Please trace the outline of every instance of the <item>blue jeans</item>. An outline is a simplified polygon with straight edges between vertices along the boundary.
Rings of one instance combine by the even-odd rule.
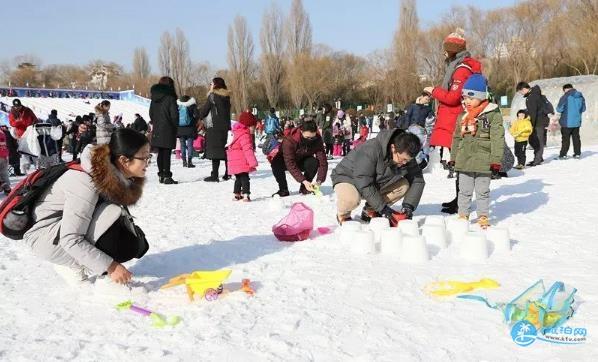
[[[190,137],[180,137],[181,155],[181,156],[183,160],[188,161],[192,159],[193,155],[193,144],[194,138]]]

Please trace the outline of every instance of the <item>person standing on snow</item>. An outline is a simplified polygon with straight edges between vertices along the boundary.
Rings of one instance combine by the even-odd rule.
[[[20,99],[13,99],[13,106],[9,114],[9,123],[13,130],[13,135],[19,145],[18,149],[29,149],[27,145],[27,141],[23,136],[27,128],[37,123],[38,119],[37,118],[31,109],[22,105]],[[21,173],[26,174],[31,162],[31,156],[23,153],[22,154],[20,162]]]
[[[581,156],[581,144],[579,132],[580,130],[582,119],[582,113],[586,111],[585,99],[582,93],[573,88],[573,85],[569,84],[564,84],[563,89],[564,94],[560,99],[557,108],[557,110],[561,115],[559,122],[561,126],[562,142],[559,159],[566,159],[570,144],[570,139],[573,138],[574,155],[572,156],[578,160]]]
[[[159,182],[165,184],[179,184],[172,178],[171,165],[171,159],[172,151],[176,146],[176,141],[179,118],[178,108],[176,103],[177,97],[173,79],[167,76],[160,78],[159,83],[152,86],[150,90],[151,98],[149,113],[153,125],[152,130],[151,145],[158,149],[157,165],[158,169]]]
[[[251,112],[245,111],[240,114],[239,121],[232,128],[233,138],[227,146],[227,159],[228,169],[231,175],[235,175],[234,192],[234,201],[250,202],[250,182],[249,173],[256,171],[258,163],[255,155],[250,133],[250,129],[257,121]]]
[[[180,141],[181,149],[181,154],[183,161],[183,167],[194,168],[196,166],[192,163],[193,151],[193,142],[197,136],[197,107],[195,99],[184,94],[177,102],[179,114],[179,119],[177,135]]]
[[[95,107],[95,118],[94,122],[96,125],[96,134],[97,144],[106,144],[110,141],[111,135],[115,128],[115,127],[111,122],[109,112],[111,104],[108,100],[104,100]]]
[[[463,110],[462,101],[462,93],[463,85],[470,76],[475,73],[481,73],[482,67],[480,62],[472,58],[470,53],[466,48],[466,42],[463,29],[459,29],[448,35],[444,40],[443,45],[446,67],[445,75],[441,86],[423,88],[423,89],[439,102],[436,121],[430,139],[430,147],[440,147],[440,157],[443,158],[443,149],[446,148],[450,150],[457,119]],[[457,212],[457,195],[453,200],[442,204],[442,212],[453,214]],[[457,175],[456,186],[456,193],[458,194],[459,181]]]
[[[334,142],[334,137],[332,132],[333,128],[332,106],[326,102],[323,107],[321,112],[318,112],[316,118],[316,122],[321,135],[322,135],[325,146],[327,157],[328,159],[332,159]]]
[[[205,139],[205,158],[212,160],[212,171],[209,177],[203,179],[207,182],[219,182],[219,170],[220,162],[223,160],[226,166],[226,153],[225,149],[228,133],[231,129],[231,113],[230,92],[227,88],[225,81],[220,76],[212,79],[206,101],[199,110],[199,118],[204,120],[206,132]],[[227,181],[230,177],[226,169],[223,180]]]
[[[532,133],[529,138],[529,143],[534,150],[534,160],[526,165],[530,167],[538,166],[544,162],[543,155],[544,149],[546,142],[546,128],[549,124],[549,119],[548,114],[553,111],[547,109],[547,99],[542,94],[541,88],[537,85],[532,87],[526,82],[519,82],[516,87],[516,91],[525,98],[527,111],[530,117],[533,129]]]

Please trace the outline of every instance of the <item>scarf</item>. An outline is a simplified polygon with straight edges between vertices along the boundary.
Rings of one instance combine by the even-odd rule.
[[[462,51],[456,55],[456,58],[447,64],[445,75],[441,87],[446,90],[449,90],[451,84],[452,77],[455,71],[459,65],[463,63],[463,61],[466,57],[470,57],[471,55],[469,51]]]
[[[478,107],[473,108],[466,112],[461,121],[461,138],[466,134],[471,133],[472,136],[475,136],[477,131],[477,122],[476,117],[488,106],[489,102],[488,100],[484,100]]]

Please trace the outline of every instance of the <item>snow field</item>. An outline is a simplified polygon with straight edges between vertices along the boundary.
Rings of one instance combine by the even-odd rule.
[[[181,160],[173,160],[174,177],[181,185],[159,185],[155,165],[151,165],[143,198],[131,211],[152,245],[146,257],[127,263],[137,283],[145,283],[150,293],[132,298],[136,303],[163,314],[182,316],[183,322],[173,329],[153,329],[147,319],[130,312],[116,312],[113,301],[97,293],[91,285],[76,289],[69,289],[48,264],[37,258],[21,243],[0,237],[0,309],[4,312],[0,322],[0,360],[156,361],[236,360],[335,361],[472,361],[559,360],[594,361],[598,350],[591,336],[598,331],[598,289],[595,269],[598,264],[598,251],[595,201],[598,197],[598,146],[585,147],[581,160],[551,161],[559,150],[547,148],[544,166],[510,172],[511,177],[491,182],[491,224],[507,228],[514,243],[510,254],[492,254],[485,262],[467,263],[453,246],[433,251],[429,263],[405,264],[394,254],[355,255],[331,234],[320,236],[315,230],[309,240],[296,243],[278,243],[270,228],[287,213],[291,202],[303,201],[315,210],[315,226],[335,226],[335,203],[329,178],[321,189],[329,197],[298,196],[298,185],[287,175],[293,196],[281,200],[287,208],[271,207],[270,195],[278,189],[267,162],[261,156],[258,171],[251,176],[252,203],[232,202],[233,180],[216,184],[200,181],[210,173],[209,161],[200,160],[196,169],[181,168]],[[486,277],[499,281],[501,288],[479,292],[494,301],[508,302],[541,277],[549,284],[558,279],[578,289],[578,310],[568,325],[587,328],[590,342],[576,346],[564,346],[537,342],[526,348],[515,345],[498,312],[476,302],[459,300],[441,301],[429,298],[422,290],[428,282],[451,279],[469,281]],[[237,290],[242,278],[251,278],[257,292],[254,298],[235,291],[215,302],[189,302],[183,287],[158,291],[159,286],[178,273],[223,268],[234,269],[227,288]],[[420,223],[427,215],[439,215],[440,203],[454,198],[454,180],[446,180],[446,170],[425,174],[427,185],[414,219]],[[334,160],[328,165],[331,172],[339,160]]]

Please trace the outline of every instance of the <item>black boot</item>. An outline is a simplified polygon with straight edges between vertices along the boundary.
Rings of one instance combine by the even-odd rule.
[[[452,214],[456,214],[458,211],[458,206],[456,202],[454,203],[456,204],[450,204],[449,206],[445,207],[444,206],[441,210],[442,213]]]
[[[186,168],[188,167],[188,164],[186,160],[183,160],[183,167]]]
[[[454,198],[454,199],[448,202],[446,202],[442,203],[442,207],[444,208],[449,207],[453,207],[451,206],[457,205],[457,197]]]
[[[219,182],[218,174],[216,174],[212,173],[211,176],[204,178],[204,181],[207,182]]]
[[[166,177],[163,179],[163,183],[168,185],[171,184],[178,184],[178,181],[173,180],[172,177]]]
[[[187,167],[190,168],[194,168],[197,167],[193,164],[191,159],[190,158],[187,162]]]

